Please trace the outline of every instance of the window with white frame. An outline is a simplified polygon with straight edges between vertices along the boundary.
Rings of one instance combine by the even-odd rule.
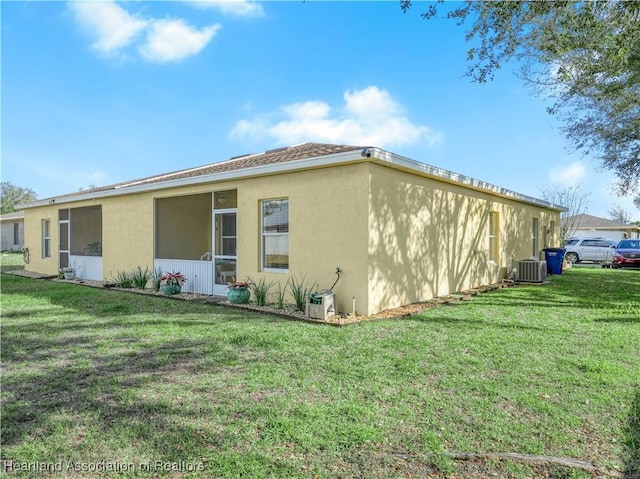
[[[538,240],[539,222],[538,218],[533,218],[532,223],[532,257],[536,257],[537,258],[539,254],[538,247]]]
[[[498,212],[490,212],[489,215],[489,260],[496,263],[499,261],[498,254],[499,223],[499,216]]]
[[[42,258],[51,258],[51,238],[50,223],[51,223],[49,219],[43,219],[41,227],[42,231]]]
[[[275,199],[263,200],[261,203],[261,231],[262,241],[261,245],[262,269],[265,271],[288,271],[289,265],[289,199]]]

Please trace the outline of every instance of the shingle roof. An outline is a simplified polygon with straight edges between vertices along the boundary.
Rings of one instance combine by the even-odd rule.
[[[24,219],[24,211],[13,211],[15,212],[7,213],[0,215],[0,221],[4,221],[15,220]]]
[[[143,178],[39,200],[20,207],[29,208],[56,203],[67,203],[82,199],[91,199],[123,194],[211,182],[224,179],[270,174],[298,169],[318,167],[356,161],[371,161],[408,171],[414,174],[425,175],[437,178],[443,181],[560,211],[567,211],[564,207],[541,200],[462,175],[394,154],[376,147],[311,143],[304,144],[269,150],[263,153],[238,156],[225,161]]]
[[[55,196],[56,199],[125,188],[129,186],[134,186],[157,183],[165,181],[189,178],[249,168],[293,161],[297,160],[360,150],[365,147],[357,146],[311,143],[304,144],[269,150],[263,153],[237,156],[227,160],[197,167],[170,172],[106,186],[83,190],[67,194]]]
[[[580,214],[565,218],[563,222],[572,224],[579,229],[612,229],[637,228],[636,225],[631,225],[619,222],[586,214]]]

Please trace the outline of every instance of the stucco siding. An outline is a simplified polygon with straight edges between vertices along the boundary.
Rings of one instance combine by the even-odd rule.
[[[57,274],[58,268],[58,207],[54,205],[24,210],[25,240],[25,247],[29,252],[29,263],[24,265],[26,270],[53,275]],[[50,220],[51,248],[51,257],[47,258],[43,258],[42,239],[42,220]]]
[[[237,280],[250,278],[278,282],[283,288],[287,280],[304,278],[318,290],[331,287],[336,279],[336,267],[341,269],[341,277],[335,288],[338,311],[351,313],[354,299],[357,314],[368,314],[498,281],[513,268],[515,260],[537,256],[545,246],[557,246],[559,211],[445,181],[431,176],[359,159],[353,161],[289,171],[122,195],[33,207],[25,209],[25,230],[31,261],[25,269],[54,275],[58,269],[58,218],[60,209],[101,205],[102,219],[102,269],[104,278],[110,279],[119,271],[130,271],[137,266],[153,268],[157,233],[170,237],[166,246],[173,257],[160,259],[197,261],[202,253],[213,250],[212,237],[211,193],[233,190],[237,192]],[[261,201],[287,198],[288,202],[288,270],[267,272],[262,269]],[[51,258],[42,258],[41,224],[43,219],[51,220]],[[493,212],[498,219],[496,258],[490,259],[489,216]],[[156,207],[164,198],[175,198],[162,208]],[[534,217],[539,225],[534,236],[532,230]],[[534,255],[532,236],[538,237]]]
[[[155,192],[104,198],[97,202],[78,202],[28,209],[25,215],[32,261],[26,269],[54,275],[58,269],[58,209],[102,204],[103,275],[108,280],[119,271],[130,271],[137,266],[154,267],[155,199],[178,196],[179,211],[169,211],[171,215],[189,216],[189,196],[237,188],[238,208],[237,233],[238,279],[253,278],[279,282],[283,287],[290,276],[316,284],[316,290],[328,288],[335,282],[337,266],[342,270],[341,278],[334,290],[337,296],[339,311],[351,312],[353,297],[360,314],[366,314],[368,298],[367,288],[368,168],[367,164],[354,164],[254,178],[163,190]],[[289,271],[284,273],[262,272],[261,265],[260,203],[263,199],[289,198]],[[52,258],[41,259],[41,219],[51,219]],[[194,231],[201,237],[203,224],[199,224],[180,232],[187,237]],[[212,250],[211,243],[203,244],[197,248]]]
[[[102,199],[103,243],[103,274],[106,279],[111,279],[120,271],[130,271],[137,266],[153,268],[153,235],[154,227],[153,196],[148,193]]]
[[[299,279],[306,276],[308,282],[317,284],[316,289],[330,288],[336,279],[335,271],[338,266],[343,273],[334,290],[339,311],[352,312],[352,298],[356,298],[356,307],[365,313],[367,302],[367,212],[368,199],[367,184],[368,170],[365,164],[327,168],[247,180],[238,185],[238,210],[238,276],[242,278],[250,276],[256,278],[264,277],[271,281],[278,281],[283,287],[288,277],[294,276]],[[289,274],[260,272],[260,200],[289,198]]]
[[[370,177],[369,244],[368,278],[370,294],[368,310],[374,312],[436,297],[501,280],[512,267],[513,260],[531,257],[533,217],[539,218],[539,249],[548,246],[545,229],[555,217],[555,225],[559,224],[558,214],[533,206],[455,185],[372,164]],[[489,261],[489,214],[497,211],[499,219],[498,256],[497,261]]]

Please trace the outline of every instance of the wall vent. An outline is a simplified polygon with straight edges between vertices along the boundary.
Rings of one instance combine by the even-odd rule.
[[[516,262],[517,274],[517,281],[522,282],[526,282],[541,283],[547,281],[547,265],[546,261],[530,260],[521,260]]]

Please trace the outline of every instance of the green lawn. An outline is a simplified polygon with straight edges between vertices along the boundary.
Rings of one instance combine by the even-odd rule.
[[[457,453],[514,453],[551,456],[590,462],[623,478],[640,478],[640,271],[574,268],[545,286],[514,287],[480,295],[469,301],[435,307],[407,319],[367,323],[341,328],[297,322],[223,307],[2,275],[2,471],[16,477],[60,477],[327,478],[476,477],[525,478],[529,477],[592,478],[583,468],[492,457],[455,459]]]
[[[13,270],[24,269],[24,264],[23,253],[20,251],[17,252],[13,251],[4,251],[0,253],[0,270],[4,272]]]

